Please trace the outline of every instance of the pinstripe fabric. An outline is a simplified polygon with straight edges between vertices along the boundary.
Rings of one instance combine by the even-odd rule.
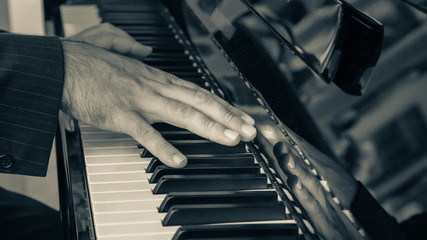
[[[0,168],[0,172],[5,172],[39,176],[45,176],[53,140],[56,130],[58,118],[58,110],[61,102],[64,74],[64,65],[63,54],[60,39],[53,37],[23,36],[4,33],[0,33],[0,155],[9,154],[13,156],[15,161],[12,167],[8,169]]]

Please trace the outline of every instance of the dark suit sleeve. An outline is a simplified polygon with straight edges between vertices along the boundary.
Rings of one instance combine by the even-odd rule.
[[[384,239],[391,240],[405,240],[406,237],[400,228],[396,220],[388,214],[369,192],[359,181],[358,184],[358,190],[351,206],[351,211],[355,217],[362,226],[366,231],[369,236],[371,240],[380,240]]]
[[[58,119],[58,113],[61,101],[64,77],[64,61],[61,43],[57,37],[47,37],[16,35],[5,33],[0,33],[0,172],[40,176],[45,176],[54,136],[56,131]]]

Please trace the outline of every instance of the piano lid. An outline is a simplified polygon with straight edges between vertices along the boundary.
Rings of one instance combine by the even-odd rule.
[[[244,29],[252,34],[257,40],[262,48],[269,54],[272,61],[279,65],[285,65],[280,69],[287,78],[291,76],[301,68],[298,60],[294,60],[291,55],[298,56],[302,61],[306,65],[327,83],[333,82],[347,93],[354,95],[361,95],[368,85],[370,68],[374,67],[379,56],[382,44],[383,28],[380,23],[357,10],[344,1],[330,0],[316,1],[304,0],[282,1],[249,0],[237,1],[195,1],[189,0],[188,3],[199,17],[205,14],[201,21],[212,34],[216,35],[217,40],[222,36],[229,40],[233,37],[233,29]],[[273,40],[263,41],[267,38],[272,38]]]

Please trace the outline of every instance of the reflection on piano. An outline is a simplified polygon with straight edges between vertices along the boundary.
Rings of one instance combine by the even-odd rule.
[[[183,7],[189,24],[184,30],[194,37],[191,43],[170,12],[162,2],[153,0],[103,0],[98,3],[101,19],[119,27],[142,43],[153,47],[153,53],[145,59],[145,63],[192,82],[226,99],[256,118],[259,136],[254,143],[241,143],[233,147],[226,147],[201,138],[185,130],[164,124],[156,124],[155,128],[188,158],[188,167],[181,169],[168,168],[127,135],[103,131],[78,122],[74,131],[67,131],[62,127],[57,139],[63,143],[58,145],[58,155],[65,156],[59,163],[60,184],[64,186],[60,191],[62,216],[70,239],[307,239],[318,239],[315,229],[281,177],[271,153],[274,143],[286,142],[290,149],[318,175],[320,181],[324,181],[304,152],[311,150],[301,147],[301,140],[294,132],[302,136],[327,154],[332,155],[301,105],[284,78],[303,72],[317,78],[327,69],[339,72],[339,68],[331,65],[339,63],[339,56],[334,56],[335,60],[307,61],[309,48],[290,42],[281,34],[264,25],[262,15],[247,1],[222,5],[221,1],[186,1]],[[280,60],[292,63],[296,70],[290,73],[272,66],[274,51],[256,43],[257,37],[249,31],[254,28],[263,33],[284,54]],[[349,216],[349,225],[357,239],[363,239],[363,231]],[[221,9],[235,17],[232,23]],[[367,66],[358,69],[358,77]],[[211,38],[211,45],[207,44],[206,37]],[[338,50],[345,56],[343,49],[331,47]],[[258,47],[261,52],[255,52],[253,47]],[[376,62],[375,52],[371,61]]]

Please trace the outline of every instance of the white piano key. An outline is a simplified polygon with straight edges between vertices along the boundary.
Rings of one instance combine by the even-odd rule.
[[[94,132],[111,132],[109,131],[97,128],[81,122],[79,122],[79,126],[82,134]]]
[[[141,158],[139,154],[127,154],[125,155],[111,155],[113,156],[106,155],[86,156],[85,157],[86,166],[89,166],[99,164],[110,164],[129,163],[140,162],[148,164],[151,160],[153,158]]]
[[[162,226],[161,221],[156,221],[156,222],[120,224],[116,225],[105,225],[97,226],[97,239],[120,240],[139,240],[143,239],[156,240],[170,240],[173,236],[179,227],[175,226],[170,226],[166,227]]]
[[[134,146],[123,147],[121,146],[117,147],[103,148],[94,148],[84,149],[84,152],[85,156],[98,155],[114,155],[137,154],[141,153],[142,150],[137,148],[136,145]]]
[[[87,166],[87,171],[89,174],[94,173],[117,172],[116,173],[122,172],[135,171],[145,171],[145,166],[146,168],[148,164],[143,162],[134,162],[136,163],[124,164],[111,164],[103,165],[101,164],[97,165],[93,165]]]
[[[164,219],[163,218],[166,214],[167,213],[162,214],[158,213],[159,212],[155,209],[153,210],[146,210],[127,212],[98,213],[94,213],[94,219],[97,225],[108,224],[118,224],[116,223],[123,224],[133,223],[142,222],[140,223],[153,221]]]
[[[94,208],[92,208],[94,212],[103,212],[126,211],[135,211],[139,210],[156,209],[161,203],[164,197],[164,195],[159,195],[157,196],[153,196],[149,199],[144,199],[133,201],[128,201],[130,200],[124,201],[107,202],[103,202],[95,203],[92,207]]]
[[[120,191],[131,191],[142,190],[146,189],[147,185],[147,180],[142,179],[137,181],[131,182],[114,183],[98,184],[91,184],[90,191],[91,189],[91,193],[95,193],[106,192],[111,191],[109,192]]]
[[[141,180],[145,180],[146,178],[145,171],[136,171],[132,172],[128,171],[130,172],[115,173],[113,172],[109,173],[95,174],[97,173],[88,174],[88,178],[90,183],[109,182],[123,182]]]
[[[131,139],[114,139],[106,141],[107,140],[98,140],[84,141],[85,149],[91,149],[110,148],[114,148],[123,147],[136,148],[137,146],[137,142],[134,140],[130,138]]]
[[[145,234],[134,234],[132,235],[128,234],[122,235],[102,237],[98,237],[97,240],[140,240],[144,239],[157,240],[171,240],[174,234],[170,233],[166,233],[160,232],[159,233]]]
[[[149,236],[158,235],[155,233],[169,233],[160,235],[166,235],[170,236],[174,234],[178,227],[174,226],[168,227],[163,227],[160,221],[155,222],[145,223],[125,224],[98,226],[97,230],[97,235],[101,237],[105,237],[110,236],[110,237],[117,236],[133,236],[137,235],[142,236]]]
[[[91,193],[91,199],[92,203],[102,202],[109,201],[120,201],[133,200],[148,199],[152,198],[153,194],[152,194],[151,190],[147,189],[146,190],[127,192],[111,192],[95,193]]]
[[[134,139],[128,135],[121,133],[110,132],[104,131],[98,131],[96,132],[82,132],[82,136],[85,143],[86,142],[96,140],[102,140],[100,141],[106,140],[106,141],[114,139]]]

